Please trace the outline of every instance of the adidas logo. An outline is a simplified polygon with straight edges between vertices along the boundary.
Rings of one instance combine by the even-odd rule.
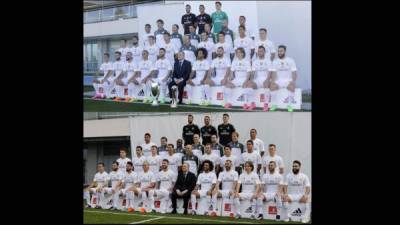
[[[300,208],[298,208],[290,214],[293,216],[301,216],[302,214],[302,212]]]
[[[144,90],[141,90],[138,94],[138,96],[144,96]]]
[[[244,101],[244,95],[243,94],[241,95],[237,98],[237,101]]]
[[[251,207],[248,208],[244,211],[247,213],[252,213],[252,211]]]

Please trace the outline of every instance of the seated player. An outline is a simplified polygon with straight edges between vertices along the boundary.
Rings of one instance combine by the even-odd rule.
[[[224,48],[220,46],[220,47],[217,48],[216,53],[216,58],[213,59],[210,67],[211,73],[210,71],[211,81],[210,86],[221,86],[225,85],[227,80],[228,80],[230,74],[231,64],[230,59],[225,57],[224,55],[227,54],[229,55],[229,53],[224,53]]]
[[[309,197],[311,189],[311,185],[308,176],[305,174],[300,172],[301,164],[299,160],[293,161],[292,172],[287,174],[285,178],[283,191],[284,189],[283,200],[283,206],[288,210],[288,203],[297,202],[304,203],[306,207],[306,211],[305,211],[301,220],[304,223],[308,223],[310,219],[310,212],[311,208],[310,203],[310,197]],[[290,218],[288,214],[288,220]]]
[[[137,70],[138,65],[133,61],[132,54],[131,52],[127,52],[126,57],[126,61],[124,65],[123,74],[116,79],[115,82],[115,88],[117,97],[113,100],[116,101],[122,101],[124,100],[127,102],[131,101],[130,96],[133,96],[133,93],[130,93],[128,88],[128,97],[125,99],[125,94],[124,87],[128,85],[128,81],[134,76],[135,70]],[[132,92],[132,88],[131,91]]]
[[[200,86],[201,84],[201,99],[202,101],[200,105],[206,105],[211,102],[206,100],[210,99],[210,87],[208,81],[207,83],[205,82],[207,79],[210,66],[208,61],[206,60],[207,54],[207,50],[203,48],[199,48],[198,50],[197,48],[196,55],[197,59],[193,64],[192,70],[189,78],[186,83],[186,88],[188,101],[187,104],[191,104],[191,100],[193,97],[193,86]]]
[[[103,189],[104,193],[111,194],[112,196],[112,207],[109,209],[112,210],[117,210],[118,208],[119,199],[120,189],[121,187],[124,174],[120,172],[118,167],[119,165],[120,164],[116,161],[115,160],[112,164],[112,170],[109,174],[109,178],[111,182],[111,187],[107,187]]]
[[[135,74],[128,82],[128,91],[132,92],[131,101],[132,102],[139,97],[139,91],[141,92],[143,91],[144,98],[143,102],[146,103],[149,99],[150,101],[150,95],[151,81],[150,79],[153,75],[154,67],[152,61],[149,60],[149,54],[147,50],[143,50],[142,53],[142,58],[144,58],[140,62],[135,72]]]
[[[146,160],[146,156],[143,155],[143,153],[142,146],[136,146],[136,156],[132,158],[132,160],[135,171],[136,172],[138,173],[143,172],[143,165]]]
[[[195,189],[192,191],[191,195],[192,215],[196,215],[197,213],[195,208],[197,200],[196,198],[206,198],[207,201],[208,211],[207,211],[206,209],[204,215],[208,215],[208,212],[209,211],[212,211],[211,215],[216,215],[215,208],[212,207],[216,204],[212,204],[211,199],[212,193],[215,188],[217,181],[216,173],[212,172],[213,168],[213,164],[211,161],[207,160],[202,163],[202,168],[203,172],[198,176]]]
[[[153,64],[156,62],[158,53],[159,53],[159,48],[155,42],[155,37],[151,35],[151,36],[148,37],[149,43],[149,44],[144,47],[144,50],[147,50],[149,55],[148,58]]]
[[[260,192],[258,196],[257,203],[258,215],[257,219],[261,220],[262,218],[263,220],[263,201],[272,201],[276,202],[277,210],[277,212],[276,219],[280,219],[280,215],[282,206],[281,195],[281,186],[283,183],[283,176],[275,171],[276,169],[276,165],[275,161],[270,161],[268,165],[268,170],[269,172],[264,174],[261,179],[261,185]]]
[[[122,183],[124,187],[120,191],[120,193],[124,196],[126,200],[125,209],[127,209],[129,213],[130,212],[134,212],[135,191],[138,194],[138,190],[136,185],[137,181],[137,177],[138,173],[137,172],[133,172],[133,163],[130,161],[126,163],[126,172],[123,178]]]
[[[169,160],[168,161],[168,166],[169,170],[170,170],[176,174],[178,174],[179,171],[181,166],[182,166],[182,158],[181,154],[175,153],[174,149],[174,145],[172,144],[167,144],[168,154],[165,159]]]
[[[110,56],[109,53],[104,53],[103,56],[103,62],[101,65],[97,74],[97,76],[100,71],[103,75],[104,76],[95,77],[93,80],[93,86],[95,90],[95,95],[91,98],[94,99],[104,99],[106,95],[104,94],[107,93],[103,86],[104,82],[107,81],[105,78],[110,77],[113,73],[113,64],[109,59]]]
[[[257,53],[258,57],[253,61],[252,65],[253,77],[253,81],[251,82],[255,83],[249,86],[255,86],[256,88],[263,89],[265,90],[265,94],[264,111],[268,111],[269,107],[270,97],[268,88],[270,83],[272,65],[270,59],[265,56],[265,49],[263,46],[259,46],[257,50]]]
[[[169,197],[175,184],[177,177],[177,171],[175,174],[169,167],[169,162],[166,158],[162,160],[161,171],[157,173],[156,174],[156,186],[155,195],[160,198],[160,203],[161,213],[165,215],[168,205],[168,203]]]
[[[215,205],[212,206],[216,209],[217,197],[228,198],[232,200],[234,198],[239,175],[238,174],[232,167],[233,167],[232,161],[228,159],[228,160],[225,161],[225,169],[223,172],[219,173],[218,180],[214,190],[212,194],[213,201],[212,201]],[[219,189],[221,182],[222,184],[222,189]],[[231,212],[231,217],[233,217],[233,212]]]
[[[210,41],[209,42],[209,38],[206,32],[204,31],[201,35],[201,42],[198,44],[198,48],[205,48],[207,50],[207,54],[208,53],[206,58],[209,63],[210,65],[212,61],[212,53],[214,49],[214,44],[212,40]]]
[[[242,164],[249,161],[255,166],[257,166],[257,170],[255,171],[258,175],[259,174],[261,169],[262,161],[260,154],[260,153],[254,151],[254,143],[251,139],[246,142],[247,146],[247,151],[243,153],[242,152],[241,160]]]
[[[154,173],[150,171],[149,163],[146,160],[143,164],[143,172],[139,173],[138,172],[138,177],[137,182],[140,195],[142,200],[143,206],[141,210],[141,212],[148,211],[144,209],[147,209],[154,210],[154,191],[156,180]]]
[[[207,143],[205,146],[205,151],[201,158],[201,162],[208,160],[212,162],[214,166],[213,170],[211,172],[218,174],[220,170],[220,156],[218,155],[213,154],[211,150],[211,143]]]
[[[172,71],[172,66],[170,60],[168,60],[165,56],[165,52],[167,51],[163,48],[160,48],[159,53],[159,59],[156,61],[154,71],[158,71],[157,78],[152,79],[153,81],[158,83],[160,86],[160,94],[159,99],[161,104],[165,104],[165,98],[167,95],[167,83],[169,78],[170,78]]]
[[[151,155],[146,157],[146,161],[149,163],[150,171],[156,174],[159,172],[161,165],[161,161],[162,161],[161,157],[157,154],[158,150],[156,145],[153,145],[151,148]]]
[[[89,185],[88,189],[91,194],[96,196],[96,200],[95,205],[96,203],[96,208],[101,208],[100,204],[102,199],[104,198],[104,194],[103,189],[104,188],[108,186],[109,177],[107,172],[105,172],[104,165],[105,164],[101,162],[97,164],[97,172],[94,177],[93,182]],[[88,204],[88,208],[91,208],[90,204]],[[88,194],[85,195],[88,197]]]
[[[199,160],[200,160],[204,152],[204,147],[201,143],[200,141],[200,137],[199,134],[194,134],[193,136],[193,140],[194,144],[193,142],[192,147],[193,154],[197,156]]]
[[[272,74],[270,88],[271,102],[276,102],[276,98],[277,90],[281,88],[286,88],[289,92],[288,97],[284,99],[284,103],[289,103],[287,107],[288,111],[291,112],[294,110],[291,104],[296,104],[296,101],[294,99],[294,94],[296,86],[297,74],[297,70],[295,62],[292,58],[286,56],[286,46],[280,45],[278,48],[278,58],[272,62],[272,69],[273,73]],[[276,110],[277,106],[276,105],[272,105],[270,110],[272,111]]]
[[[234,204],[236,212],[236,218],[241,218],[240,207],[240,201],[238,200],[250,200],[252,206],[247,209],[246,208],[246,212],[251,212],[251,218],[255,220],[256,206],[256,201],[260,186],[260,182],[261,183],[257,174],[253,172],[254,168],[254,167],[253,163],[249,161],[245,163],[244,168],[245,172],[242,173],[239,178],[234,200]],[[239,194],[240,186],[242,186],[242,190]]]
[[[226,160],[230,160],[231,161],[233,165],[235,170],[239,173],[240,173],[240,166],[241,158],[239,158],[234,155],[232,155],[231,147],[229,145],[224,147],[224,155],[225,156],[221,157],[220,163],[221,165],[225,165]]]
[[[227,102],[224,107],[227,108],[232,108],[232,104],[230,102],[234,101],[233,100],[231,95],[232,95],[233,88],[238,87],[245,87],[244,85],[246,84],[250,77],[251,68],[250,61],[245,59],[245,50],[240,47],[236,49],[236,53],[237,59],[232,62],[231,69],[232,72],[231,79],[227,79],[224,90],[224,98]],[[253,93],[251,88],[247,88],[246,90],[245,88],[246,93],[244,93],[245,101],[246,102],[250,101],[249,100],[249,96]],[[245,103],[243,106],[244,109],[248,109],[248,105]]]

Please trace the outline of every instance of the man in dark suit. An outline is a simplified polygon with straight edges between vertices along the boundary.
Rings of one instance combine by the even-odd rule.
[[[182,165],[182,170],[178,175],[177,180],[173,189],[171,196],[173,211],[170,213],[175,214],[177,213],[176,209],[177,205],[177,198],[183,198],[184,204],[183,203],[184,210],[184,214],[188,214],[187,207],[188,209],[188,202],[191,196],[191,191],[195,188],[197,180],[197,177],[193,173],[189,171],[189,165],[185,163],[185,164]]]
[[[176,85],[178,88],[178,92],[179,104],[182,104],[182,100],[183,92],[186,82],[189,78],[192,68],[191,63],[188,61],[184,59],[184,52],[182,51],[178,53],[178,60],[175,61],[174,65],[174,69],[172,78],[173,78],[172,82],[170,82],[168,86],[169,90],[170,97],[172,98],[172,86]]]

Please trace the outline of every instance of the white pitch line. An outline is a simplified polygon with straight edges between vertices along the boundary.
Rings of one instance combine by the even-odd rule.
[[[231,221],[219,220],[201,219],[186,217],[176,217],[166,216],[163,218],[172,219],[184,220],[203,221],[217,222],[226,223],[231,223],[248,224],[252,224],[251,222],[239,221]],[[158,216],[154,215],[148,215],[136,214],[120,213],[112,212],[94,211],[84,210],[84,212],[95,213],[111,214],[120,215],[138,216],[147,217],[157,217],[158,219]]]
[[[138,221],[130,223],[131,224],[139,224],[144,223],[149,221],[158,220],[166,217],[157,217],[155,218],[148,219],[146,220]]]

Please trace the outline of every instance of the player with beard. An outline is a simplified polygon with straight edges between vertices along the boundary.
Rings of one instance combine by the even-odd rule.
[[[211,143],[211,136],[217,134],[217,131],[215,127],[210,124],[210,118],[209,116],[205,116],[204,119],[204,124],[205,124],[200,130],[202,140],[202,144],[204,145],[208,143]]]
[[[192,145],[192,150],[194,155],[195,155],[200,159],[202,155],[203,153],[204,155],[204,147],[200,142],[200,136],[197,134],[196,133],[193,137],[193,141],[194,141]]]
[[[186,153],[182,158],[182,165],[186,163],[187,164],[189,165],[189,171],[193,173],[197,176],[199,167],[199,160],[197,156],[193,154],[192,147],[193,146],[189,144],[185,146],[186,152]]]
[[[224,86],[226,83],[229,78],[230,80],[230,71],[231,63],[229,58],[224,57],[224,49],[223,47],[219,47],[216,51],[216,58],[212,60],[210,67],[211,72],[210,73],[211,77],[211,81],[210,86]],[[225,95],[224,97],[224,101],[226,101]]]
[[[116,101],[122,101],[124,100],[128,102],[132,99],[129,98],[134,96],[133,95],[132,87],[130,91],[128,87],[128,91],[127,96],[126,94],[124,88],[130,83],[128,83],[134,75],[138,67],[138,65],[134,63],[131,52],[127,52],[126,57],[126,61],[124,65],[123,73],[115,79],[115,89],[116,95],[117,97],[113,100]]]
[[[233,125],[229,123],[229,115],[225,113],[224,115],[223,113],[223,123],[219,125],[218,126],[218,135],[220,140],[219,140],[221,145],[225,146],[230,142],[232,141],[232,133],[236,131],[234,126]]]
[[[136,157],[133,157],[132,160],[134,166],[135,172],[140,173],[138,172],[142,172],[143,165],[146,160],[146,156],[143,156],[143,151],[141,146],[137,146],[136,149]]]
[[[224,154],[224,146],[223,146],[220,144],[218,142],[217,134],[213,134],[212,136],[211,134],[211,149],[212,153],[220,157],[222,157]]]
[[[127,149],[125,147],[121,147],[120,150],[120,158],[116,160],[118,164],[118,169],[119,167],[118,171],[122,174],[125,175],[126,171],[126,163],[130,161],[131,161],[131,159],[127,157]]]
[[[172,70],[172,66],[170,60],[165,57],[166,50],[164,48],[160,48],[159,51],[159,59],[156,61],[154,70],[158,72],[157,74],[157,78],[152,78],[152,82],[157,82],[160,86],[160,92],[159,99],[161,104],[165,104],[165,98],[167,94],[167,84],[168,80],[171,76]],[[169,44],[173,45],[170,43],[169,43]]]
[[[205,151],[203,155],[201,156],[200,160],[201,162],[205,162],[207,160],[211,161],[213,163],[214,167],[212,171],[213,172],[217,174],[219,173],[220,169],[220,156],[213,154],[211,150],[211,144],[209,143],[205,145]]]
[[[111,182],[111,187],[108,187],[103,189],[104,193],[111,194],[112,194],[112,207],[109,209],[112,210],[116,210],[118,209],[118,205],[119,199],[120,190],[125,173],[121,173],[119,167],[119,163],[116,161],[115,160],[112,164],[112,170],[109,174],[109,178]]]
[[[151,155],[151,147],[156,144],[151,141],[151,134],[149,133],[145,133],[144,138],[145,142],[142,144],[141,145],[141,146],[143,150],[143,155],[147,157],[147,156]]]
[[[228,144],[232,150],[232,154],[239,159],[241,158],[242,154],[243,153],[244,153],[245,148],[243,144],[239,142],[238,137],[239,139],[239,133],[235,131],[235,132],[232,133],[232,141],[229,143]]]
[[[182,36],[179,32],[179,25],[177,24],[173,24],[172,26],[171,41],[179,51],[180,47],[181,48],[183,43]]]
[[[194,190],[192,191],[191,195],[192,215],[196,215],[197,213],[195,208],[197,199],[195,198],[206,198],[207,200],[207,204],[209,208],[209,211],[212,211],[212,215],[216,214],[212,205],[216,205],[211,203],[211,199],[212,193],[215,188],[217,182],[217,178],[215,173],[211,171],[213,171],[213,164],[211,161],[207,160],[202,163],[202,168],[203,172],[198,176],[196,186]],[[207,211],[205,211],[205,215],[208,215]]]
[[[156,182],[157,180],[156,186],[155,195],[160,198],[160,203],[161,213],[165,215],[167,208],[168,200],[176,181],[177,177],[177,172],[175,173],[171,170],[169,168],[169,162],[166,158],[162,160],[161,170],[160,172],[156,174]]]
[[[112,65],[112,66],[114,73],[110,73],[104,78],[103,83],[103,87],[105,91],[106,94],[105,94],[107,98],[112,98],[116,96],[114,95],[112,95],[112,91],[114,88],[115,84],[115,80],[123,73],[125,61],[124,63],[121,59],[121,52],[117,51],[116,53],[115,51],[115,61]]]
[[[210,67],[209,63],[206,59],[207,55],[207,50],[203,48],[199,48],[196,52],[196,57],[197,59],[193,64],[191,73],[186,83],[186,89],[188,101],[187,104],[191,104],[191,100],[193,97],[193,87],[196,86],[200,86],[201,88],[201,101],[200,105],[208,105],[210,98],[211,98],[209,89],[210,89],[209,83],[205,81],[207,81],[207,77],[209,77],[209,71]]]
[[[161,137],[160,141],[161,143],[161,144],[158,148],[158,153],[163,160],[166,156],[167,158],[168,152],[168,148],[167,143],[168,139],[165,137]]]
[[[91,98],[93,99],[102,99],[106,97],[106,93],[109,93],[105,90],[104,83],[104,82],[108,82],[105,78],[112,76],[113,72],[113,64],[109,59],[110,56],[109,53],[104,53],[103,56],[103,62],[101,65],[97,74],[97,76],[99,72],[103,74],[102,78],[101,76],[93,78],[93,86],[95,90],[96,95]]]
[[[132,39],[132,45],[130,49],[128,51],[132,53],[132,57],[135,64],[138,65],[142,58],[142,55],[143,47],[139,45],[139,38],[136,36],[135,35]]]
[[[181,159],[185,154],[185,149],[183,145],[183,140],[181,139],[177,139],[176,144],[175,154],[179,154],[178,155]]]
[[[229,160],[231,161],[233,166],[234,166],[235,171],[237,171],[239,175],[240,173],[240,166],[241,158],[237,158],[236,156],[232,155],[232,152],[230,146],[225,146],[224,149],[224,155],[225,156],[221,157],[220,163],[221,165],[225,165],[225,163],[228,159]]]
[[[137,177],[138,173],[137,172],[133,172],[133,163],[131,162],[127,162],[126,167],[126,172],[123,178],[122,183],[124,187],[125,188],[121,189],[120,193],[125,196],[126,200],[125,208],[129,211],[127,212],[133,212],[134,210],[135,193],[139,193],[136,185],[135,185],[137,181]]]
[[[168,160],[168,168],[177,175],[180,170],[180,168],[182,165],[182,156],[179,155],[181,154],[174,153],[174,145],[172,144],[168,144],[167,150],[168,148],[168,155],[164,158]]]
[[[140,61],[138,66],[133,77],[128,81],[128,89],[132,94],[132,99],[137,99],[139,95],[139,91],[143,91],[144,98],[143,102],[146,103],[150,96],[150,87],[151,83],[149,82],[149,78],[153,76],[154,71],[154,67],[152,62],[148,59],[149,54],[147,50],[143,50],[142,53],[142,61]]]
[[[96,197],[96,208],[101,208],[100,204],[102,199],[104,198],[104,193],[103,189],[107,187],[108,186],[109,176],[107,172],[105,172],[104,165],[105,164],[101,162],[97,164],[97,172],[94,177],[93,182],[89,185],[88,189],[93,196],[93,193]],[[90,208],[90,205],[88,205],[88,208]],[[88,194],[85,195],[88,196]]]
[[[198,126],[197,125],[193,123],[193,119],[194,119],[193,115],[189,114],[188,117],[188,124],[183,127],[183,131],[182,136],[184,140],[184,144],[185,146],[188,144],[193,144],[193,138],[194,134],[200,134],[200,130]]]

